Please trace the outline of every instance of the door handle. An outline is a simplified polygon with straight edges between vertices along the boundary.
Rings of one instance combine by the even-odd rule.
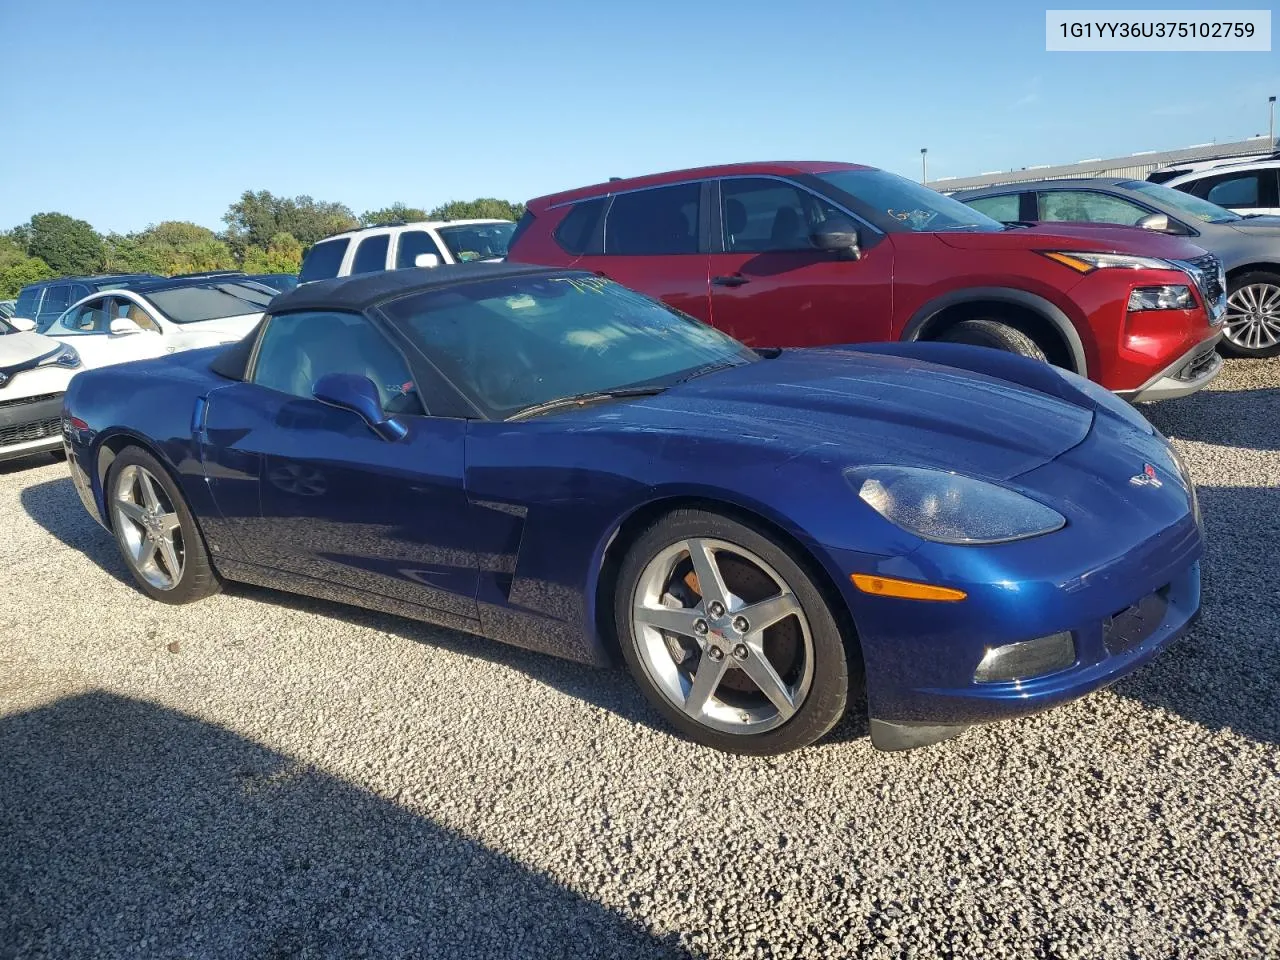
[[[747,278],[740,275],[729,275],[727,276],[716,276],[711,279],[711,283],[715,285],[730,287],[735,287],[743,285],[749,282]]]

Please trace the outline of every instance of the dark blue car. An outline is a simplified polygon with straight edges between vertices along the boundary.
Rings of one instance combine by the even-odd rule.
[[[197,601],[231,579],[395,612],[593,665],[624,659],[651,702],[685,735],[726,750],[768,754],[807,745],[832,728],[864,681],[874,745],[891,750],[934,742],[975,723],[1025,715],[1105,686],[1144,662],[1187,625],[1199,607],[1202,531],[1192,480],[1171,447],[1133,408],[1083,378],[1008,353],[946,344],[884,344],[862,349],[752,350],[707,326],[593,274],[505,264],[467,264],[310,283],[275,299],[260,327],[240,344],[84,372],[69,386],[64,417],[71,471],[87,509],[112,532],[142,591],[166,603]]]

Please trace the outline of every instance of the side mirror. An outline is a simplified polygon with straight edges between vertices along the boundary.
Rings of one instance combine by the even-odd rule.
[[[857,227],[853,222],[847,219],[833,217],[822,224],[810,234],[811,241],[817,249],[836,253],[846,258],[856,260],[861,258],[861,251]]]
[[[109,332],[111,336],[118,336],[142,333],[142,328],[129,318],[123,317],[116,317],[111,320],[109,327]]]
[[[320,402],[355,413],[382,439],[393,442],[402,439],[407,433],[406,427],[396,419],[390,417],[383,411],[380,397],[374,383],[367,377],[354,374],[335,373],[322,376],[313,386],[313,397]]]
[[[13,316],[7,321],[17,332],[30,332],[36,329],[36,322],[26,317]]]
[[[1170,225],[1169,219],[1167,215],[1162,213],[1152,213],[1141,218],[1135,225],[1140,228],[1158,232],[1168,232]]]
[[[438,255],[430,253],[423,253],[417,255],[414,260],[414,266],[420,268],[432,268],[438,266],[440,262]]]

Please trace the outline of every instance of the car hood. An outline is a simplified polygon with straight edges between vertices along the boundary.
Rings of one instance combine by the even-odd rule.
[[[645,429],[702,438],[787,446],[799,454],[830,456],[844,464],[887,463],[941,468],[989,479],[1007,479],[1043,465],[1086,439],[1093,422],[1093,409],[991,377],[905,357],[875,355],[844,348],[784,351],[780,356],[706,375],[644,400],[587,407],[582,414],[630,431]]]
[[[1205,251],[1187,240],[1130,226],[1052,222],[998,232],[941,232],[934,234],[942,243],[958,249],[995,251],[1024,249],[1043,250],[1057,249],[1129,254],[1167,259],[1192,259],[1204,255]]]
[[[261,311],[256,313],[176,325],[178,332],[182,333],[203,335],[226,334],[228,339],[238,339],[246,335],[254,328],[264,315]]]
[[[0,336],[0,370],[25,363],[50,354],[60,349],[61,344],[52,338],[32,331],[30,332],[16,332]]]

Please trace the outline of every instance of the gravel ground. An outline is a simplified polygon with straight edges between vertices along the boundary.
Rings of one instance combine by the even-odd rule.
[[[733,758],[680,741],[663,728],[622,672],[599,672],[403,620],[245,587],[183,609],[152,603],[131,587],[111,540],[84,515],[61,463],[0,467],[0,957],[839,957],[1280,957],[1280,603],[1273,576],[1280,535],[1280,362],[1236,362],[1213,391],[1148,412],[1194,464],[1211,541],[1203,620],[1153,664],[1115,687],[1038,718],[972,730],[957,740],[907,754],[876,754],[856,721],[813,748],[777,759]]]

